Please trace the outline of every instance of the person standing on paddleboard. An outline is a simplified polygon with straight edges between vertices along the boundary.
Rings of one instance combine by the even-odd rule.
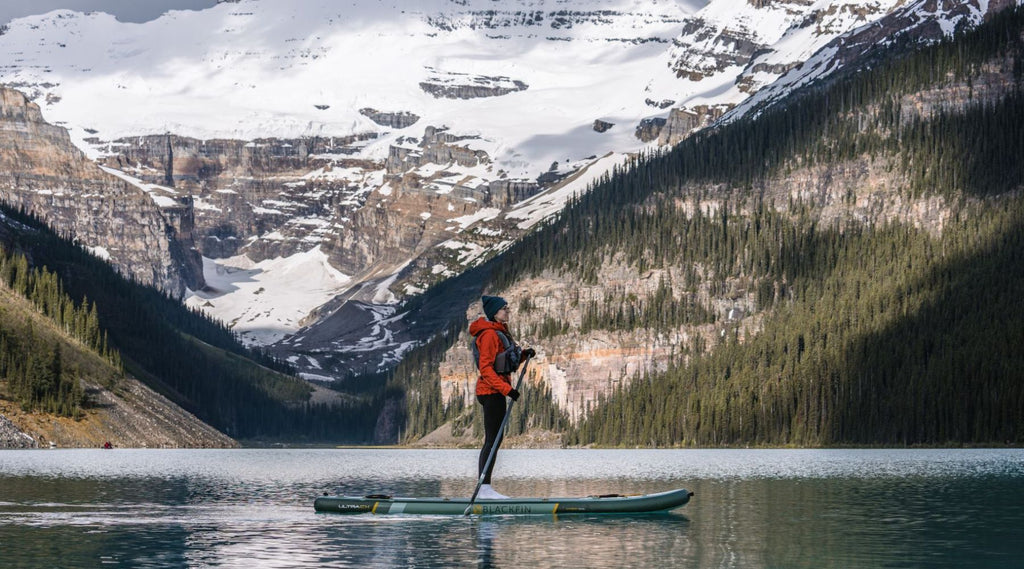
[[[508,304],[503,298],[495,296],[482,296],[484,316],[471,323],[469,330],[473,338],[473,350],[479,372],[476,388],[477,398],[483,409],[485,440],[479,456],[478,477],[487,468],[478,496],[484,499],[499,499],[507,497],[494,490],[491,485],[491,475],[496,459],[487,467],[487,461],[503,421],[507,407],[506,396],[517,402],[521,394],[512,386],[511,376],[521,360],[531,358],[536,354],[532,348],[520,349],[515,343],[508,330],[509,312]]]

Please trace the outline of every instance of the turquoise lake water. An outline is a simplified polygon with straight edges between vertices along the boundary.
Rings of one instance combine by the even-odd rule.
[[[312,500],[322,493],[360,495],[469,496],[475,483],[475,450],[117,450],[0,451],[0,564],[1,568],[102,567],[647,567],[742,568],[833,567],[1024,568],[1024,450],[502,450],[493,480],[497,490],[513,496],[571,496],[612,493],[635,494],[685,487],[696,493],[689,504],[671,513],[639,516],[525,517],[471,518],[316,514]]]

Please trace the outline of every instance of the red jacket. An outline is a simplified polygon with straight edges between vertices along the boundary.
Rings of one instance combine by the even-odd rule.
[[[505,324],[488,320],[484,316],[470,324],[469,332],[474,336],[479,353],[479,360],[478,365],[480,373],[477,383],[476,390],[476,395],[501,394],[507,396],[512,388],[510,374],[498,374],[493,367],[495,357],[505,349],[501,339],[495,331],[500,331],[509,336],[509,331]]]

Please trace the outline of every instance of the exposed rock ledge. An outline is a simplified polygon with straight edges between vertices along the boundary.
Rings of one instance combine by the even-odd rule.
[[[432,76],[428,80],[419,83],[420,89],[436,98],[461,99],[468,99],[494,97],[528,89],[529,85],[521,81],[502,76],[492,77],[452,72],[446,72],[427,67]]]
[[[38,444],[33,438],[22,431],[2,414],[0,414],[0,448],[13,449],[18,449],[37,448]]]
[[[379,111],[372,108],[361,108],[359,112],[377,124],[383,126],[398,129],[402,129],[416,123],[421,117],[408,111],[392,112]]]

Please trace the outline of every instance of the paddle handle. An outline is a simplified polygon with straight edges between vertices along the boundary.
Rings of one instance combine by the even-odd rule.
[[[509,401],[509,403],[495,440],[490,451],[489,455],[484,467],[479,476],[476,486],[469,503],[464,513],[465,516],[470,514],[487,472],[494,460],[499,446],[501,444],[507,423],[511,415],[511,410],[516,400]],[[516,384],[515,389],[518,391],[521,385],[531,358],[527,357],[524,361],[523,367]]]

